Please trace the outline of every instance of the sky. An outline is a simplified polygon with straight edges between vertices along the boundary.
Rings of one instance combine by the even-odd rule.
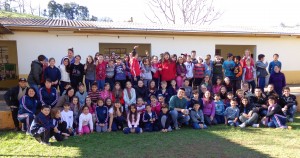
[[[290,26],[300,24],[300,1],[298,0],[214,0],[216,9],[220,9],[223,13],[220,19],[214,22],[213,25],[228,26],[226,25],[239,26],[278,26],[282,23]],[[87,6],[90,12],[90,15],[94,15],[98,17],[109,17],[113,19],[113,21],[128,21],[132,16],[134,21],[134,22],[143,23],[151,23],[144,15],[150,13],[147,5],[147,0],[57,0],[55,1],[62,4],[66,2],[75,2],[83,6]],[[37,7],[39,4],[41,8],[47,8],[47,4],[50,0],[31,0],[33,5]]]

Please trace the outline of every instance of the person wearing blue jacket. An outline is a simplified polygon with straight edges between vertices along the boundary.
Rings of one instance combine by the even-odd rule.
[[[54,87],[57,88],[60,80],[61,80],[61,73],[59,69],[55,66],[55,60],[54,58],[50,58],[49,60],[49,64],[50,64],[44,71],[44,79],[49,79],[51,80],[51,84],[53,88]]]
[[[204,116],[202,111],[200,107],[200,103],[199,102],[195,102],[193,106],[193,109],[191,109],[190,114],[190,115],[192,126],[195,129],[206,129],[207,127],[204,122]]]
[[[26,133],[30,133],[29,127],[32,122],[34,118],[35,113],[38,105],[37,96],[35,91],[34,88],[28,88],[26,94],[20,99],[19,103],[20,103],[19,107],[18,116],[18,120],[23,123],[23,130],[26,130]]]
[[[49,106],[54,107],[56,104],[58,100],[58,92],[57,94],[56,88],[52,87],[51,85],[51,81],[50,79],[46,79],[45,86],[45,87],[40,88],[39,94],[40,98],[40,103],[41,101],[42,106],[45,105],[51,105]]]
[[[278,54],[274,54],[273,57],[273,61],[269,63],[269,67],[268,68],[269,74],[275,73],[274,72],[274,67],[277,66],[281,69],[282,67],[282,65],[280,61],[278,60],[279,56]]]
[[[126,88],[125,87],[126,79],[126,65],[123,63],[122,62],[120,58],[117,58],[116,61],[115,68],[114,66],[115,72],[115,80],[116,82],[120,82],[122,89]]]
[[[108,121],[109,114],[108,113],[108,107],[106,106],[104,106],[104,101],[103,99],[99,99],[97,102],[97,106],[95,110],[96,122],[96,131],[99,132],[105,132],[107,131]]]
[[[146,110],[143,115],[143,119],[142,120],[144,124],[144,131],[149,132],[156,131],[158,130],[157,123],[157,116],[155,112],[151,110],[151,105],[147,104],[149,105],[146,105]]]

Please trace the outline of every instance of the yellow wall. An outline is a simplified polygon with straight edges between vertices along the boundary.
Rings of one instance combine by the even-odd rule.
[[[300,71],[283,71],[283,72],[285,75],[286,80],[287,84],[300,84]]]
[[[239,55],[239,56],[243,57],[244,53],[244,52],[246,49],[250,49],[251,53],[255,53],[256,49],[256,46],[252,45],[216,45],[215,49],[221,49],[221,56],[225,59],[227,58],[227,54],[230,53],[231,53],[235,56]],[[255,57],[255,54],[254,55]]]
[[[147,50],[150,54],[151,52],[151,45],[149,44],[131,44],[115,43],[100,43],[99,46],[99,52],[103,54],[104,54],[104,49],[111,48],[126,48],[126,53],[130,53],[133,49],[133,47],[137,45],[139,46],[137,50],[137,51],[139,54],[139,56],[145,56],[145,51]],[[123,57],[123,55],[120,56]]]

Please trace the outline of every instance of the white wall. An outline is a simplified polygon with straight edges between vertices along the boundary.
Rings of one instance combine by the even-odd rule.
[[[247,37],[210,37],[204,36],[200,37],[192,36],[146,36],[141,36],[119,35],[119,39],[117,35],[98,35],[88,36],[84,35],[80,36],[71,34],[67,35],[57,35],[53,33],[42,33],[20,32],[16,32],[12,35],[3,35],[2,40],[17,40],[17,46],[19,66],[19,70],[20,74],[28,74],[30,70],[30,64],[32,60],[36,59],[39,54],[43,54],[49,57],[53,57],[57,60],[57,64],[60,62],[61,58],[67,54],[67,48],[74,47],[75,55],[80,54],[84,61],[87,55],[93,55],[99,51],[99,43],[151,43],[152,54],[158,55],[163,52],[168,51],[172,54],[177,53],[177,54],[188,53],[192,50],[196,50],[198,55],[204,56],[209,53],[214,55],[215,49],[215,45],[257,45],[257,55],[261,53],[265,54],[268,61],[272,61],[272,55],[277,52],[280,56],[280,59],[283,63],[283,70],[285,71],[300,70],[300,65],[299,61],[300,57],[300,38],[292,37],[271,38]]]

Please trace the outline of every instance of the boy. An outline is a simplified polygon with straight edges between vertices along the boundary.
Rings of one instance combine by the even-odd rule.
[[[65,121],[67,125],[68,133],[71,133],[69,134],[73,135],[73,123],[74,119],[73,115],[73,111],[70,110],[70,105],[68,104],[64,104],[64,108],[61,112],[61,121]]]
[[[222,68],[223,62],[223,58],[218,55],[215,55],[215,60],[213,62],[213,72],[212,83],[215,84],[216,84],[217,78],[221,79],[222,81],[223,77],[223,72]]]
[[[58,84],[61,79],[61,73],[59,69],[55,66],[55,60],[54,58],[50,58],[49,61],[49,65],[46,69],[45,67],[44,74],[44,79],[50,79],[51,81],[51,83],[52,87],[57,88],[58,86]]]
[[[187,59],[185,63],[184,64],[186,68],[187,71],[186,75],[186,79],[190,80],[189,81],[189,86],[192,86],[192,83],[194,79],[194,75],[193,71],[194,67],[194,63],[192,63],[192,60],[190,55],[187,55]]]
[[[228,53],[227,58],[226,62],[225,60],[223,64],[224,65],[222,65],[225,76],[226,77],[227,77],[231,80],[234,76],[234,75],[233,71],[232,71],[235,66],[235,64],[233,60],[232,61],[233,57],[232,53]]]
[[[165,104],[167,105],[166,101],[165,103],[165,98],[162,94],[158,94],[158,100],[161,106]]]
[[[255,95],[252,93],[251,92],[249,89],[249,84],[247,83],[242,83],[242,90],[244,94],[244,96],[248,98]]]
[[[226,125],[230,124],[228,125],[233,126],[235,127],[239,125],[238,119],[239,117],[239,109],[237,107],[237,101],[234,99],[233,98],[230,102],[231,107],[226,108],[226,109],[224,113],[225,125]]]
[[[138,97],[137,100],[137,112],[141,114],[143,114],[145,111],[145,107],[146,109],[143,98],[142,97]]]
[[[203,104],[202,100],[199,96],[198,90],[193,90],[193,96],[189,102],[188,103],[187,107],[190,111],[192,109],[194,104],[197,102],[199,102],[201,109],[203,108]]]
[[[78,90],[75,95],[76,96],[80,99],[79,100],[80,107],[84,106],[85,102],[85,99],[88,95],[86,91],[84,91],[84,87],[85,87],[83,83],[79,83],[78,88]]]
[[[121,88],[123,89],[125,88],[126,78],[126,67],[124,63],[123,64],[120,58],[118,58],[116,59],[115,70],[115,81],[120,83],[121,84]]]
[[[263,54],[259,54],[258,57],[258,61],[256,63],[256,68],[258,81],[258,85],[261,89],[263,93],[264,92],[265,84],[265,79],[268,74],[268,73],[266,69],[268,65],[268,62],[263,63],[265,62],[264,61],[265,55]]]
[[[291,94],[290,93],[290,88],[286,86],[286,87],[283,88],[283,95],[284,96],[280,97],[279,103],[280,105],[283,109],[284,114],[288,117],[289,116],[288,120],[289,122],[293,122],[294,114],[296,113],[297,109],[297,105],[296,96]]]
[[[215,94],[214,96],[215,110],[215,118],[218,124],[222,124],[225,123],[224,116],[225,107],[223,102],[220,100],[220,96],[219,94]]]
[[[273,56],[273,60],[274,61],[270,62],[268,70],[270,75],[271,74],[274,72],[274,67],[277,66],[281,69],[282,65],[280,61],[278,60],[279,56],[278,54],[274,54]]]
[[[97,102],[100,98],[100,91],[98,89],[98,85],[95,81],[92,85],[92,87],[90,91],[89,90],[88,95],[91,99],[93,103],[94,104],[98,103]]]
[[[156,124],[157,116],[155,112],[151,110],[151,105],[147,104],[149,105],[146,105],[146,110],[143,115],[143,120],[142,118],[144,125],[144,131],[149,132],[156,131],[157,129]]]
[[[203,63],[203,59],[200,57],[198,57],[198,64],[197,62],[194,66],[193,72],[194,74],[194,81],[193,86],[195,87],[199,87],[201,84],[205,76],[205,70],[206,68],[204,64]]]
[[[35,118],[30,128],[30,131],[31,133],[39,143],[46,145],[51,145],[49,142],[51,128],[54,128],[54,132],[57,133],[58,131],[58,130],[52,123],[50,115],[50,106],[48,105],[44,105],[43,107],[42,105],[41,111]]]
[[[195,102],[193,106],[193,108],[190,113],[191,121],[192,125],[194,129],[206,129],[207,127],[204,123],[204,116],[202,111],[200,107],[200,103],[199,102]]]
[[[235,66],[233,72],[234,72],[234,76],[231,81],[232,82],[233,90],[234,94],[236,91],[236,90],[241,88],[241,83],[243,71],[243,69],[240,63],[240,61],[241,57],[239,56],[235,56],[234,58]]]
[[[190,85],[189,87],[190,81],[189,79],[185,79],[184,82],[183,88],[185,89],[185,99],[186,97],[187,101],[190,101],[190,99],[192,96],[192,88]]]
[[[232,92],[228,92],[227,95],[227,97],[224,102],[225,109],[231,106],[230,102],[234,97],[233,93]]]
[[[40,100],[40,101],[43,107],[45,105],[50,105],[52,109],[55,106],[58,100],[58,94],[56,90],[56,88],[52,87],[52,82],[51,80],[47,78],[45,83],[45,87],[42,87],[39,92]]]
[[[167,89],[167,82],[166,81],[162,81],[161,84],[161,90],[160,88],[157,92],[157,94],[160,94],[164,96],[166,102],[169,102],[170,97],[168,92]]]
[[[172,118],[170,114],[168,109],[168,105],[164,104],[163,106],[162,104],[161,112],[158,118],[158,122],[160,126],[159,126],[161,131],[164,132],[168,132],[172,131],[172,129],[170,125],[172,121]]]

